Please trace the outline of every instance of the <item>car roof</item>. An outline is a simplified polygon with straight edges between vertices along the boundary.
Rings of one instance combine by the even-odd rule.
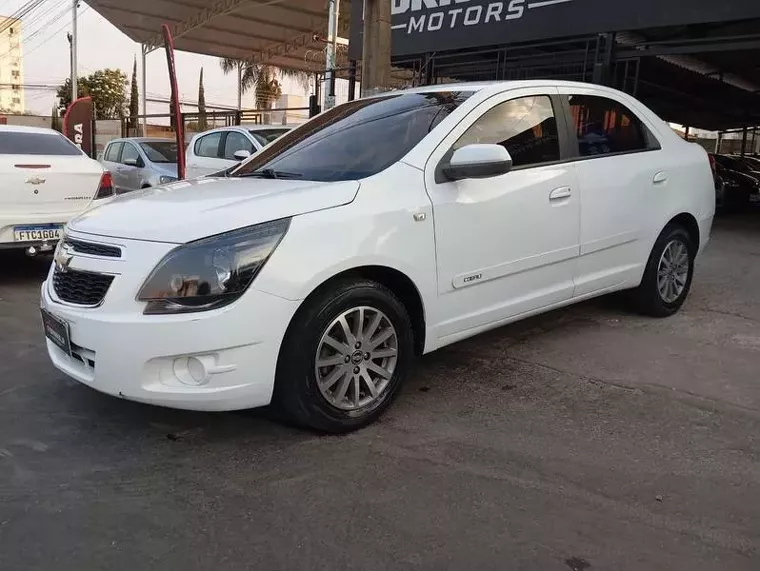
[[[237,127],[250,131],[269,130],[274,129],[278,129],[289,130],[293,128],[293,126],[285,125],[263,125],[256,124],[252,125],[241,125]]]
[[[8,132],[30,133],[43,134],[49,135],[52,134],[62,134],[55,130],[48,128],[37,127],[16,125],[0,125],[0,130]]]
[[[167,138],[141,137],[124,137],[122,138],[117,138],[113,139],[108,143],[119,142],[124,142],[128,141],[137,143],[150,142],[167,142],[172,143],[177,141],[175,139]]]
[[[398,90],[384,91],[370,96],[377,97],[410,93],[466,92],[477,92],[487,90],[494,93],[513,89],[539,87],[559,87],[590,88],[611,92],[616,90],[602,85],[580,82],[549,79],[533,80],[496,81],[476,82],[463,82],[423,86]]]

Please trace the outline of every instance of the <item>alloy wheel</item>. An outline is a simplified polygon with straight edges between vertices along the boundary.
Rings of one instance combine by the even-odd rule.
[[[318,345],[315,360],[315,374],[320,392],[331,405],[342,410],[355,410],[366,406],[380,398],[388,387],[398,361],[398,336],[393,324],[383,312],[373,307],[363,306],[349,309],[334,319],[324,332]]]
[[[678,239],[674,239],[669,242],[664,249],[659,261],[657,273],[657,282],[659,294],[662,300],[667,303],[673,303],[678,300],[685,290],[689,275],[690,267],[689,251],[687,245],[682,241]]]

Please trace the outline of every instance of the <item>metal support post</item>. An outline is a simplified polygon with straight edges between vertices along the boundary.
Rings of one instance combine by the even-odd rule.
[[[744,157],[746,153],[746,148],[748,137],[748,128],[746,125],[743,129],[742,134],[742,140],[741,151],[740,156]]]
[[[72,27],[71,48],[71,84],[72,94],[71,98],[72,104],[78,97],[78,79],[77,72],[78,62],[77,47],[78,35],[77,10],[78,0],[73,0],[72,5]]]
[[[357,64],[356,60],[350,60],[349,65],[349,77],[348,96],[348,100],[351,101],[355,100],[356,96],[356,90],[357,68]]]
[[[141,44],[141,49],[142,55],[141,59],[142,91],[142,136],[147,136],[147,79],[146,62],[148,50],[147,46]]]
[[[326,70],[325,77],[328,83],[327,88],[327,92],[324,102],[324,109],[327,110],[335,106],[335,80],[336,58],[336,52],[338,28],[339,4],[339,0],[329,0],[328,9],[328,40],[326,52]]]

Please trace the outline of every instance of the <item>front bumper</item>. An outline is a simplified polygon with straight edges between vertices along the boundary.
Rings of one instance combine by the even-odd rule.
[[[277,359],[282,339],[298,304],[251,288],[235,303],[220,310],[172,316],[146,316],[142,314],[144,304],[135,300],[139,288],[154,266],[174,245],[120,240],[106,243],[121,246],[123,253],[121,260],[107,260],[92,256],[76,255],[71,262],[70,268],[108,273],[115,276],[102,304],[94,308],[77,307],[58,300],[51,284],[52,269],[47,281],[42,285],[41,306],[69,324],[72,352],[71,357],[48,340],[47,345],[49,355],[56,368],[84,384],[104,393],[143,403],[183,409],[213,411],[248,409],[269,404],[273,391]],[[70,234],[72,238],[94,242],[91,236]]]

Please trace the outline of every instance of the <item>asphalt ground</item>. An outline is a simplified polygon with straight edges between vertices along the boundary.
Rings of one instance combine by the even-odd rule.
[[[266,411],[210,414],[176,411],[134,404],[100,394],[65,378],[47,361],[38,314],[39,285],[47,269],[46,262],[0,252],[0,570],[185,570],[558,570],[760,570],[760,215],[746,214],[718,220],[711,244],[699,261],[692,294],[679,315],[662,321],[629,314],[614,298],[603,298],[500,329],[421,358],[397,403],[378,424],[343,437],[314,435],[273,421]]]

